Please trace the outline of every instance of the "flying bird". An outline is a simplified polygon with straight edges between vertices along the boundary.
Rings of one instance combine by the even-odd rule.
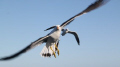
[[[62,35],[63,36],[65,36],[67,33],[72,34],[74,35],[79,46],[80,44],[80,43],[78,35],[76,32],[68,30],[69,29],[63,29],[62,32],[63,30]]]
[[[89,5],[86,9],[76,15],[72,17],[66,21],[64,22],[60,25],[53,26],[45,30],[45,31],[51,29],[53,29],[50,33],[45,36],[40,38],[36,40],[26,47],[20,51],[10,56],[5,57],[1,58],[0,59],[1,60],[9,60],[18,56],[22,54],[23,53],[24,53],[33,48],[37,46],[38,45],[43,44],[41,43],[46,43],[46,44],[43,49],[42,48],[41,55],[44,57],[49,57],[53,55],[54,55],[55,58],[56,56],[55,51],[57,51],[59,55],[59,51],[57,46],[59,45],[57,45],[59,42],[59,38],[61,34],[61,32],[64,28],[66,26],[72,22],[75,18],[82,15],[95,9],[103,5],[108,1],[104,0],[96,0],[93,4]]]

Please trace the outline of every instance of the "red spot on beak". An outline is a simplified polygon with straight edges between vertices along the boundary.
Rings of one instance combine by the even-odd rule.
[[[59,30],[59,26],[57,26],[58,31]]]

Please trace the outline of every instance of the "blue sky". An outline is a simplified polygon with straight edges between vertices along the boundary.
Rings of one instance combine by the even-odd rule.
[[[0,61],[0,67],[39,67],[49,67],[47,66],[56,67],[85,67],[120,67],[120,34],[120,7],[119,9],[120,0],[111,0],[110,2],[103,6],[95,10],[90,12],[77,18],[70,24],[65,28],[69,28],[72,31],[76,31],[78,34],[81,42],[81,46],[78,46],[73,35],[69,34],[63,37],[61,35],[60,39],[60,43],[59,48],[60,52],[60,56],[57,56],[57,58],[52,57],[50,58],[42,58],[39,54],[44,46],[46,44],[43,44],[27,52],[12,60],[6,61]],[[65,21],[78,13],[83,10],[89,5],[95,1],[96,0],[50,0],[52,1],[44,0],[0,0],[0,57],[8,56],[17,52],[25,47],[40,37],[42,37],[51,31],[43,31],[47,28],[54,25],[59,25],[63,23]]]

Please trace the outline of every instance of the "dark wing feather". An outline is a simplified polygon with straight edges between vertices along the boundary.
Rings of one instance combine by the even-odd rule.
[[[0,60],[9,60],[18,56],[23,53],[24,53],[29,50],[33,48],[39,44],[41,44],[46,41],[46,39],[50,36],[44,36],[46,37],[42,37],[33,42],[25,48],[18,52],[10,56],[2,58],[0,58]]]
[[[79,46],[80,44],[79,38],[76,32],[68,31],[68,33],[73,34],[75,37],[78,44]]]
[[[90,5],[84,10],[71,18],[66,21],[60,25],[62,28],[71,23],[76,17],[80,16],[85,13],[89,12],[101,6],[107,2],[108,1],[110,0],[105,1],[107,0],[97,0],[97,1]]]
[[[53,27],[48,28],[45,30],[43,31],[45,31],[55,28],[55,26],[51,26]]]

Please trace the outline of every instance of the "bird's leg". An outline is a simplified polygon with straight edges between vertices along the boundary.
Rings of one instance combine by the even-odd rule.
[[[59,55],[59,50],[56,44],[55,43],[55,47],[57,51],[58,57]]]
[[[50,48],[53,52],[55,59],[56,57],[56,56],[55,52],[50,45]]]

